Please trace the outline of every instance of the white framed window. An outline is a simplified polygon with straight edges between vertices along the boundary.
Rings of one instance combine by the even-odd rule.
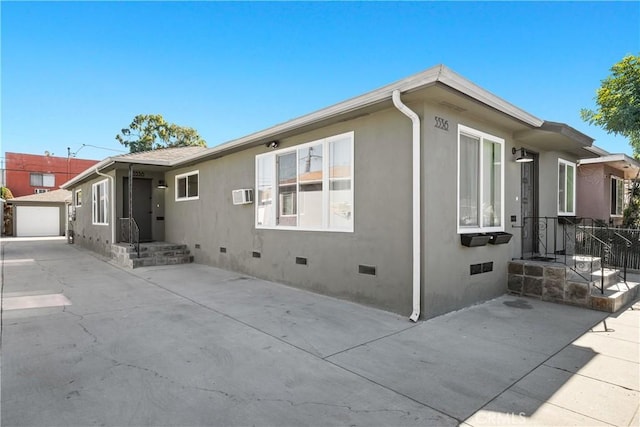
[[[38,188],[39,189],[35,189],[34,192],[36,194],[42,194],[50,191],[48,190],[50,189],[46,189]]]
[[[256,156],[256,228],[273,228],[284,229],[353,232],[354,222],[354,190],[353,186],[354,156],[354,132],[349,132]]]
[[[576,164],[560,158],[558,161],[558,216],[571,216],[575,215],[576,197]]]
[[[74,192],[74,206],[78,207],[82,206],[82,191],[83,190],[79,189]]]
[[[108,225],[108,189],[107,180],[106,179],[92,185],[92,223],[96,225]]]
[[[175,201],[195,200],[199,198],[199,171],[197,170],[175,176]]]
[[[458,184],[457,229],[458,233],[465,233],[499,231],[504,231],[504,139],[458,124]]]
[[[619,217],[623,216],[623,213],[625,201],[625,182],[622,178],[615,176],[611,176],[610,195],[610,212],[611,216]]]
[[[55,187],[55,174],[37,173],[30,173],[30,185],[34,187]]]

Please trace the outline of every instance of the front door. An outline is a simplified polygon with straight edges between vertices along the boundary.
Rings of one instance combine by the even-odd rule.
[[[523,241],[521,246],[523,251],[522,256],[526,258],[538,253],[537,229],[538,223],[538,154],[529,152],[528,153],[534,160],[530,162],[521,163],[521,209],[523,232],[522,237]]]
[[[133,178],[132,204],[133,216],[139,228],[139,238],[141,242],[148,242],[152,240],[152,179]],[[129,199],[128,194],[129,190],[128,181],[128,177],[123,177],[123,217],[128,217],[129,213]]]

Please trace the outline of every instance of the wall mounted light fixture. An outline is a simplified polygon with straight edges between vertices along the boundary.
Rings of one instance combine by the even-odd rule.
[[[515,161],[519,163],[531,162],[534,160],[532,156],[528,153],[527,152],[525,148],[521,148],[517,149],[515,147],[513,148],[512,149],[512,153],[515,157],[516,155]]]
[[[158,183],[157,188],[160,189],[164,189],[169,188],[164,180],[159,180]]]

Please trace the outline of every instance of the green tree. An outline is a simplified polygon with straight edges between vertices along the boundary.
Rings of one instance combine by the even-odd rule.
[[[581,116],[583,120],[601,127],[608,132],[629,138],[635,157],[640,159],[640,56],[627,55],[619,62],[613,65],[610,76],[601,81],[601,87],[597,89],[595,99],[597,106],[597,110],[581,109]]]
[[[162,115],[157,114],[145,115],[136,115],[128,128],[122,129],[120,133],[115,137],[118,142],[129,148],[131,153],[146,151],[162,148],[192,146],[199,146],[206,147],[206,141],[202,139],[195,129],[166,122]]]

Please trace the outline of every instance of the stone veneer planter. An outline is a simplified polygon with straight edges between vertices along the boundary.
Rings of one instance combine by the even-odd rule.
[[[508,262],[508,291],[515,294],[541,298],[544,301],[555,302],[592,308],[590,300],[590,290],[591,282],[585,281],[563,264],[524,260]]]

